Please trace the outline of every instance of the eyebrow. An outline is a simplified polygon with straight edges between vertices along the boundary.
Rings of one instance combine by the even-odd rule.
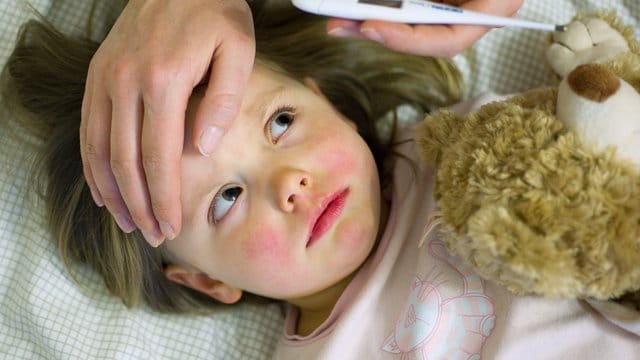
[[[257,94],[255,98],[262,98],[266,99],[258,104],[259,105],[250,106],[247,112],[249,116],[259,115],[257,119],[260,123],[269,116],[268,112],[273,108],[274,103],[276,103],[281,99],[291,93],[291,90],[284,85],[278,85],[264,92]],[[227,183],[224,181],[212,184],[211,188],[216,191]],[[208,203],[209,199],[209,190],[202,197],[207,210],[208,211],[210,204]],[[215,152],[211,155],[215,157]]]
[[[280,85],[262,94],[257,95],[266,99],[254,108],[250,108],[249,114],[252,115],[259,114],[258,118],[261,122],[269,116],[268,111],[272,109],[274,103],[278,102],[282,98],[287,94],[291,92],[288,88],[283,85]]]

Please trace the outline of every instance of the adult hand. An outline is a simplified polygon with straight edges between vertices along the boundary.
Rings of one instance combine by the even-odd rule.
[[[484,26],[456,25],[413,25],[374,20],[361,22],[343,19],[330,19],[327,25],[328,32],[333,35],[366,38],[376,41],[394,50],[426,56],[443,57],[452,57],[461,52],[485,34],[492,28]],[[446,1],[437,1],[461,7],[464,9],[502,16],[513,16],[522,5],[524,0],[450,0]]]
[[[158,246],[165,238],[174,238],[181,230],[180,160],[183,148],[186,105],[193,89],[200,84],[208,83],[202,103],[197,111],[192,136],[201,153],[209,155],[238,112],[244,89],[253,65],[255,42],[251,12],[245,0],[130,0],[92,60],[89,68],[82,108],[80,143],[84,175],[95,202],[100,206],[105,205],[123,231],[130,232],[139,228],[150,245]]]

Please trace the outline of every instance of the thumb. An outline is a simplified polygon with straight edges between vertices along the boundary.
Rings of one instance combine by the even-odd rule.
[[[222,137],[231,126],[239,111],[245,88],[252,70],[255,51],[252,43],[245,47],[236,45],[225,48],[223,44],[215,51],[220,56],[215,56],[212,65],[210,78],[205,93],[196,113],[194,128],[194,143],[198,145],[198,149],[203,155],[208,156],[214,151]]]

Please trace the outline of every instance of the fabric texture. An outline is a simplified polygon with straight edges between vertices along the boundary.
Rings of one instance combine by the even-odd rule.
[[[7,126],[13,116],[1,108],[0,117],[0,358],[21,359],[253,359],[270,358],[281,332],[282,320],[278,307],[249,305],[221,308],[220,312],[209,317],[158,314],[145,307],[129,310],[117,299],[108,294],[99,277],[81,266],[73,268],[78,275],[76,284],[70,277],[57,255],[45,225],[42,203],[30,192],[28,168],[29,149],[14,140]],[[491,90],[501,93],[510,93],[545,84],[549,81],[542,55],[548,34],[530,30],[504,29],[493,31],[485,37],[467,54],[456,58],[464,72],[471,96]],[[107,25],[117,16],[122,0],[97,1],[92,11],[92,0],[0,0],[0,66],[4,66],[20,25],[33,16],[31,6],[65,32],[86,35],[86,24],[91,23],[89,35],[96,38],[105,33]],[[632,0],[527,0],[518,16],[529,20],[565,23],[577,12],[584,12],[597,7],[614,9],[627,23],[640,29],[640,2]]]
[[[574,300],[552,300],[531,296],[514,296],[502,287],[482,280],[470,267],[448,253],[442,240],[438,238],[438,211],[433,197],[434,171],[420,161],[411,137],[420,132],[410,128],[396,143],[403,144],[396,150],[400,155],[395,164],[391,214],[375,254],[362,267],[339,299],[327,321],[307,337],[294,336],[298,313],[291,308],[285,322],[285,334],[276,351],[276,359],[421,359],[440,360],[463,359],[627,359],[640,352],[640,337],[617,327],[583,302]]]
[[[468,97],[474,97],[487,92],[502,94],[514,93],[546,85],[553,81],[553,73],[545,60],[544,54],[548,43],[549,33],[524,29],[513,28],[509,29],[493,29],[473,46],[469,51],[455,59],[465,76]],[[636,38],[640,33],[640,2],[633,0],[526,0],[516,17],[528,20],[556,24],[568,24],[577,13],[586,14],[602,10],[613,10],[624,23],[636,29]]]
[[[99,276],[79,265],[73,268],[78,277],[78,285],[72,280],[58,256],[51,237],[47,232],[42,201],[35,196],[27,185],[29,176],[28,170],[29,150],[12,138],[8,124],[13,118],[4,110],[0,119],[0,359],[266,359],[270,358],[276,340],[280,333],[282,318],[279,307],[245,304],[234,307],[221,307],[219,312],[211,316],[193,316],[160,314],[145,306],[128,310],[119,299],[110,295]],[[79,0],[33,0],[32,6],[66,33],[85,34],[85,25],[91,11],[91,1]],[[0,0],[1,56],[3,66],[11,50],[19,25],[30,17],[30,10],[23,1]],[[96,37],[105,32],[104,24],[118,15],[118,1],[99,1],[93,19],[91,36]]]

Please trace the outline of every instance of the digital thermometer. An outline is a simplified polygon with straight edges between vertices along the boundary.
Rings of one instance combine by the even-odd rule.
[[[566,26],[553,24],[535,22],[506,17],[497,16],[466,10],[456,7],[424,0],[292,0],[293,5],[301,10],[320,15],[357,20],[369,20],[374,19],[413,24],[454,24],[479,25],[497,27],[516,27],[548,31],[564,31]]]

